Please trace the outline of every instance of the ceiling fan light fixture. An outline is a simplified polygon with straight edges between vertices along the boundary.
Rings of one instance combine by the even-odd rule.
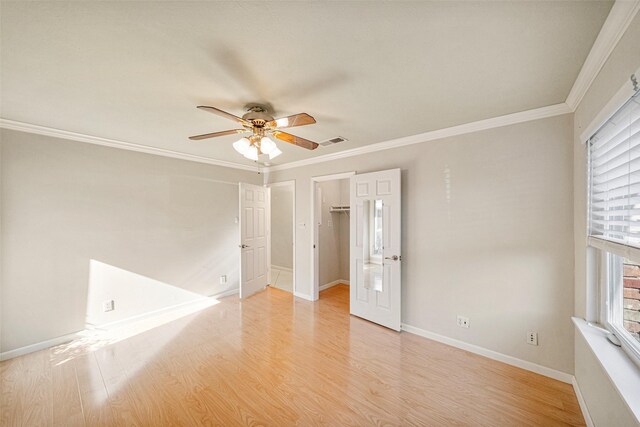
[[[275,144],[272,140],[267,137],[262,137],[260,141],[260,151],[265,154],[270,154],[273,150],[277,148]]]
[[[245,153],[243,153],[244,157],[251,160],[256,161],[258,160],[258,150],[256,146],[254,145],[250,145],[247,149]]]
[[[233,144],[234,149],[239,153],[245,156],[247,152],[251,146],[250,140],[245,137],[244,137],[234,143]]]
[[[248,135],[233,143],[234,149],[246,158],[259,163],[267,162],[283,153],[277,146],[277,140],[310,150],[318,148],[319,144],[278,129],[280,127],[288,128],[307,125],[316,123],[315,119],[307,113],[300,113],[281,118],[275,119],[267,112],[270,108],[257,104],[251,104],[246,107],[248,111],[242,118],[214,107],[201,105],[196,108],[233,121],[243,126],[240,128],[191,136],[189,140],[196,141],[236,134]]]

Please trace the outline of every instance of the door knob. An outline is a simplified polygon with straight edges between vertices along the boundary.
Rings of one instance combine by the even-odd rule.
[[[390,257],[385,257],[385,259],[390,260],[396,261],[401,260],[401,256],[394,255]]]
[[[237,246],[240,246],[238,247],[242,249],[250,247],[248,246],[250,245],[242,244]]]

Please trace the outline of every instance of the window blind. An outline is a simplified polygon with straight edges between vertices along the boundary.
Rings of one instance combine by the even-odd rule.
[[[589,152],[589,231],[590,237],[633,247],[640,248],[640,98],[639,91],[588,140]]]

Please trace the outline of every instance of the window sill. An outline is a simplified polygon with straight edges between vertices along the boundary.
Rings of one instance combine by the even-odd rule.
[[[640,424],[640,370],[621,348],[615,346],[608,341],[606,337],[605,332],[595,327],[589,326],[585,320],[574,317],[572,319],[577,329],[581,334],[596,357],[619,394],[636,418]]]

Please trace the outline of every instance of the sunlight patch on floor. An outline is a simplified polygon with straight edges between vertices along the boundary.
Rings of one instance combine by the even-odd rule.
[[[219,303],[216,298],[204,298],[201,300],[181,306],[168,311],[109,327],[86,329],[78,333],[79,338],[68,343],[57,346],[51,349],[51,360],[56,365],[60,365],[74,358],[97,350],[150,330],[195,313]]]

